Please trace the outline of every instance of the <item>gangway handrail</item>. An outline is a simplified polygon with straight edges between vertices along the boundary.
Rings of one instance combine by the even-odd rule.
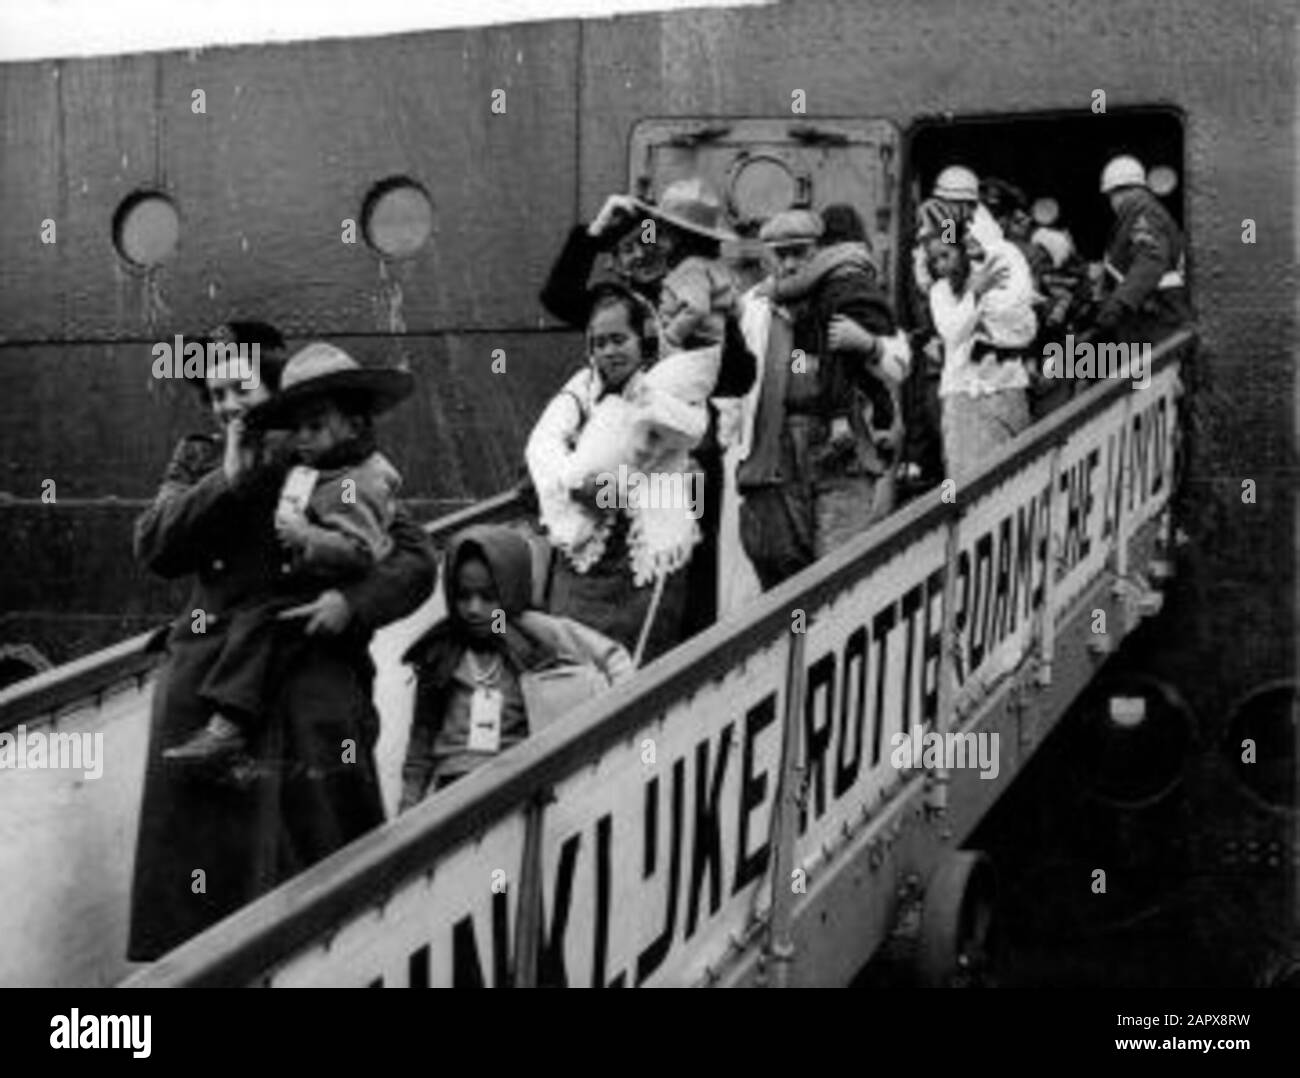
[[[52,715],[70,706],[75,705],[133,677],[142,677],[164,657],[161,650],[152,646],[155,638],[169,627],[168,623],[45,671],[0,690],[0,733],[37,718]],[[509,490],[426,523],[423,527],[433,539],[443,539],[472,524],[492,522],[517,516],[522,504],[522,496],[519,490]]]
[[[437,862],[440,855],[496,822],[571,773],[576,762],[589,760],[626,739],[653,715],[728,668],[735,654],[752,652],[756,643],[789,631],[791,610],[817,605],[951,517],[963,514],[966,506],[944,500],[938,488],[922,496],[740,610],[657,659],[631,679],[588,701],[567,717],[482,766],[446,790],[350,844],[226,918],[123,982],[123,987],[247,985],[367,905],[382,904],[397,887]],[[1006,444],[965,484],[962,502],[972,504],[1027,460],[1065,443],[1071,433],[1125,394],[1138,391],[1129,380],[1114,379],[1093,387]],[[1152,348],[1151,376],[1164,369],[1196,335],[1191,329],[1178,332]]]

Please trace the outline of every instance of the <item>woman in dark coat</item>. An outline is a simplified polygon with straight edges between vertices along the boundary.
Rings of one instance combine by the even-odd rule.
[[[163,761],[162,750],[184,742],[210,717],[196,692],[220,647],[231,612],[264,599],[282,572],[283,557],[274,532],[273,515],[289,460],[282,447],[249,439],[241,415],[275,388],[283,358],[278,332],[257,323],[235,323],[230,332],[236,343],[261,344],[261,384],[246,389],[234,378],[206,382],[212,411],[225,428],[225,437],[189,436],[178,445],[154,502],[136,521],[136,555],[155,572],[167,577],[194,576],[193,594],[166,639],[167,657],[156,678],[134,873],[128,957],[136,962],[155,959],[279,883],[383,822],[384,817],[373,756],[379,725],[371,694],[374,673],[367,647],[375,628],[413,612],[432,591],[436,571],[433,551],[422,529],[402,514],[391,530],[396,548],[365,579],[317,597],[300,629],[288,633],[274,660],[265,733],[252,748],[252,763],[217,782]]]

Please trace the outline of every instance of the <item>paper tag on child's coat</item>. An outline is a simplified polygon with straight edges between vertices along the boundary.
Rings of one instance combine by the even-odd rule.
[[[303,465],[297,465],[290,469],[282,487],[276,511],[277,519],[304,516],[311,496],[319,476],[319,470]]]
[[[501,735],[502,693],[496,689],[479,687],[473,691],[470,703],[469,733],[468,750],[477,752],[494,753],[499,752]]]

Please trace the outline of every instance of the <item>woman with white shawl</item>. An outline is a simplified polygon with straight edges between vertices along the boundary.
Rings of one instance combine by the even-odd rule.
[[[689,451],[703,437],[708,425],[707,399],[717,379],[720,347],[681,352],[659,360],[655,313],[644,300],[622,286],[606,284],[593,290],[587,327],[588,362],[549,403],[530,435],[525,454],[539,504],[540,521],[557,553],[549,600],[550,612],[575,619],[619,641],[643,661],[651,660],[681,641],[687,592],[684,570],[699,539],[703,482]]]

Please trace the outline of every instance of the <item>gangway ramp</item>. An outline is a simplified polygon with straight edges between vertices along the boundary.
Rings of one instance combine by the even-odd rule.
[[[791,895],[796,979],[827,983],[872,950],[895,912],[897,887],[924,880],[939,854],[957,844],[1011,778],[1150,598],[1139,575],[1166,523],[1178,409],[1177,374],[1192,337],[1184,333],[1157,350],[1152,386],[1101,385],[1020,437],[949,503],[936,491],[588,707],[413,812],[349,847],[141,973],[144,983],[415,982],[516,979],[520,895],[525,834],[542,849],[545,940],[563,898],[564,978],[585,984],[603,950],[607,981],[724,984],[755,977],[771,907],[772,811],[780,781],[791,656],[797,648],[809,783],[806,823],[786,861],[806,872],[807,895]],[[0,769],[0,908],[6,944],[0,957],[0,984],[72,986],[116,983],[131,972],[123,953],[155,654],[143,635],[0,691],[0,733],[104,733],[104,775],[96,781],[75,771]],[[375,636],[376,699],[384,724],[378,752],[387,805],[395,807],[411,703],[412,674],[399,655],[441,611],[438,599]],[[1000,776],[897,774],[888,765],[889,737],[918,715],[932,728],[1001,732]],[[323,940],[357,932],[373,952],[402,908],[415,917],[378,970],[337,962]],[[507,493],[430,525],[439,540],[477,521],[523,521],[522,500]],[[961,633],[960,668],[940,645],[947,587],[953,588],[950,636]],[[505,873],[506,899],[478,891],[475,877],[487,861]],[[964,610],[973,604],[988,611],[999,638],[991,651]],[[1088,613],[1108,610],[1108,638],[1088,633]],[[557,976],[553,946],[538,953],[537,977]],[[1035,657],[1051,658],[1051,684],[1039,687]],[[1058,573],[1044,575],[1046,522]],[[807,634],[791,633],[795,609],[805,610]],[[835,921],[820,934],[806,928],[824,912]],[[654,764],[641,762],[646,740],[655,742]],[[532,808],[539,792],[555,800]]]
[[[1180,368],[1195,342],[1185,331],[1155,349],[1150,386],[1100,383],[1002,449],[963,490],[933,491],[733,616],[390,824],[357,841],[130,978],[127,985],[338,985],[597,984],[644,985],[830,984],[848,981],[888,933],[899,905],[936,878],[951,881],[952,853],[1011,782],[1118,641],[1161,604],[1144,571],[1168,544],[1180,415]],[[998,735],[996,776],[968,767],[899,770],[890,762],[892,739],[916,722],[933,732]]]

